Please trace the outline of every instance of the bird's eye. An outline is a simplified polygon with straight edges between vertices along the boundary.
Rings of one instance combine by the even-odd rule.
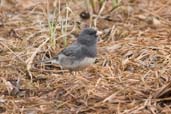
[[[97,34],[96,33],[96,31],[92,31],[88,34],[93,35]]]

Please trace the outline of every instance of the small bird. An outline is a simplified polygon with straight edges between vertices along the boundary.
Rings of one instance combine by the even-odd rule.
[[[98,31],[98,33],[95,29],[91,28],[85,28],[79,35],[76,41],[67,47],[65,48],[61,51],[55,56],[48,60],[46,60],[40,63],[49,63],[49,62],[53,64],[59,64],[62,68],[63,69],[67,69],[71,71],[75,70],[79,70],[84,68],[95,62],[97,54],[96,44],[97,44],[98,35],[99,35],[102,33]]]

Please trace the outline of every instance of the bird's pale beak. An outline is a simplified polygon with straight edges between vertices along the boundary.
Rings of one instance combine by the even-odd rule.
[[[96,35],[98,36],[102,35],[103,32],[101,31],[97,31]]]
[[[100,41],[99,36],[100,38],[100,34],[101,36],[103,32],[101,31],[97,31],[96,35],[97,37],[97,41]]]

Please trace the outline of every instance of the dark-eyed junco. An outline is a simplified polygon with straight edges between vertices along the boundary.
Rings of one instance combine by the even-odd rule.
[[[85,28],[79,35],[76,41],[67,47],[65,48],[61,51],[54,57],[48,60],[46,60],[40,63],[49,63],[49,62],[53,64],[59,64],[63,69],[74,70],[79,70],[86,67],[87,66],[95,62],[97,52],[96,50],[96,46],[98,35],[101,32],[97,32],[95,29],[91,28]]]

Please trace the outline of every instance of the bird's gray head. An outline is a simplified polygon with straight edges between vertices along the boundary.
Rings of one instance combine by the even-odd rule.
[[[96,44],[98,36],[97,35],[97,31],[95,29],[91,28],[85,28],[80,34],[78,37],[77,41],[82,44],[85,45],[89,46],[94,45]]]

